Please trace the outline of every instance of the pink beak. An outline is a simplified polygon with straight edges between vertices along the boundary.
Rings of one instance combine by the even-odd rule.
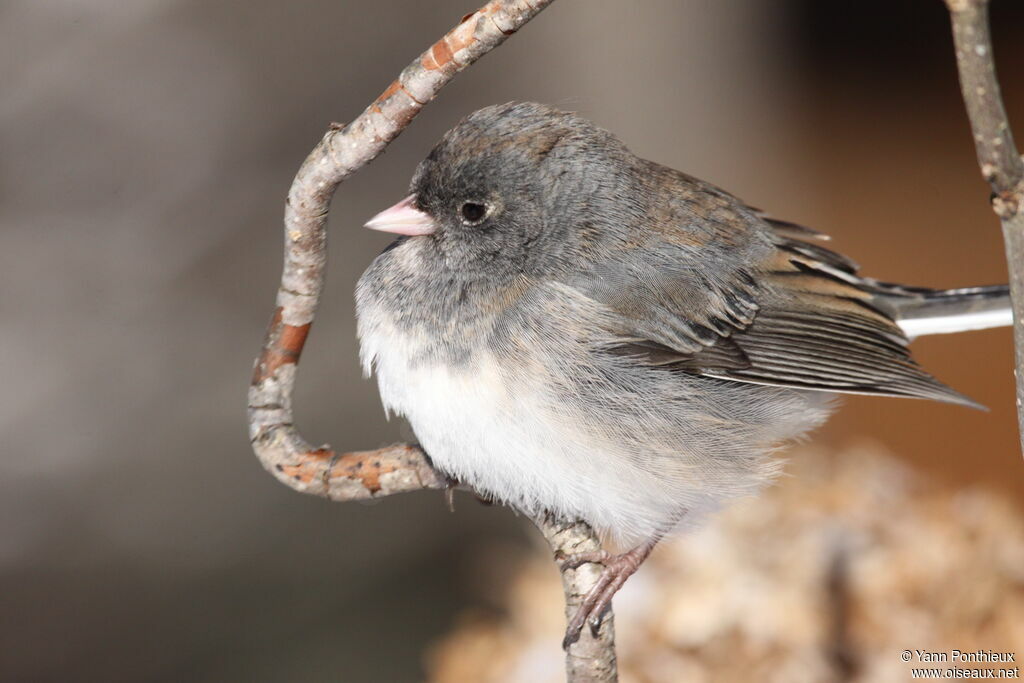
[[[365,224],[365,228],[409,236],[432,234],[436,229],[436,225],[431,217],[414,206],[415,195],[410,195],[395,205],[375,215]]]

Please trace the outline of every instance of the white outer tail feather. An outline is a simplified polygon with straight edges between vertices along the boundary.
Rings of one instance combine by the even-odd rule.
[[[896,321],[908,338],[913,339],[920,336],[979,330],[997,327],[1011,326],[1013,321],[1011,308],[1007,307],[999,310],[981,311],[943,316],[901,319]]]

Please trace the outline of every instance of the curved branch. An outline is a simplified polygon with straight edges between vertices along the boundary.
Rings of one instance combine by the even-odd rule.
[[[293,424],[292,399],[296,369],[323,289],[326,260],[326,226],[330,200],[341,182],[379,155],[429,101],[459,72],[499,45],[553,0],[494,0],[468,16],[402,71],[399,77],[355,120],[346,126],[332,126],[302,164],[289,191],[285,214],[285,257],[276,310],[255,368],[249,391],[248,415],[250,437],[254,450],[265,468],[282,482],[297,490],[341,501],[382,496],[426,488],[444,488],[450,483],[433,469],[420,449],[408,445],[357,453],[337,453],[328,446],[312,447],[299,433]]]
[[[255,367],[249,391],[248,416],[251,444],[264,467],[283,483],[298,491],[339,501],[378,498],[410,490],[450,488],[452,482],[435,470],[420,448],[402,444],[371,451],[339,453],[325,445],[315,449],[294,427],[292,401],[297,368],[323,289],[326,261],[326,227],[330,201],[340,183],[374,158],[409,124],[419,111],[460,71],[500,44],[554,0],[494,0],[468,16],[406,68],[400,75],[360,116],[347,126],[333,125],[303,163],[289,191],[285,214],[285,259],[276,309]],[[617,675],[610,613],[597,638],[583,637],[566,652],[569,681],[614,681]],[[596,550],[600,543],[586,524],[552,525],[537,522],[556,550]],[[568,603],[573,610],[597,576],[583,567],[562,577]]]
[[[988,14],[988,0],[945,0],[951,15],[957,64],[964,103],[969,117],[981,173],[992,189],[992,207],[1001,220],[1008,266],[1014,322],[1016,395],[1019,429],[1024,451],[1024,162],[1014,142],[996,74]]]

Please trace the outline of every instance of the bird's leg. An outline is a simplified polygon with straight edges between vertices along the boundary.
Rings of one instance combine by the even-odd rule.
[[[559,562],[561,571],[577,568],[586,563],[600,564],[604,567],[597,582],[587,594],[569,623],[563,641],[563,649],[567,648],[579,639],[581,630],[585,624],[589,624],[592,632],[596,635],[604,615],[610,606],[613,597],[626,581],[644,562],[661,538],[660,534],[626,552],[619,554],[612,554],[604,550],[575,554],[561,558]]]

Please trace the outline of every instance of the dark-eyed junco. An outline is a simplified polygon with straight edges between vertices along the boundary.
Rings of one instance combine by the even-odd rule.
[[[416,170],[409,197],[370,220],[367,227],[403,235],[373,262],[357,286],[358,327],[364,368],[376,373],[384,407],[407,418],[436,467],[479,492],[534,516],[540,512],[583,521],[636,548],[624,554],[569,558],[567,565],[600,560],[606,569],[566,634],[571,642],[587,619],[596,624],[615,591],[633,573],[662,535],[718,506],[724,500],[758,490],[779,470],[771,451],[825,421],[837,392],[923,398],[976,405],[920,368],[906,351],[908,336],[1010,324],[1008,296],[1005,286],[943,291],[895,286],[859,276],[854,262],[822,246],[823,234],[773,219],[713,185],[635,156],[612,134],[573,114],[537,104],[512,103],[478,110],[449,131]]]

